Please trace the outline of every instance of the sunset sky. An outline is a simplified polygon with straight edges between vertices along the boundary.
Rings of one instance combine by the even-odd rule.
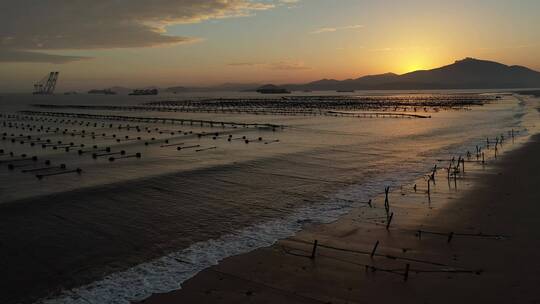
[[[325,78],[344,79],[385,72],[401,73],[444,65],[466,56],[497,61],[510,65],[517,64],[540,70],[540,0],[429,1],[321,0],[228,0],[116,0],[79,1],[75,0],[21,0],[0,2],[0,91],[30,91],[33,83],[50,71],[60,70],[60,90],[109,87],[116,85],[131,87],[144,86],[211,85],[229,82],[287,83],[304,82]]]

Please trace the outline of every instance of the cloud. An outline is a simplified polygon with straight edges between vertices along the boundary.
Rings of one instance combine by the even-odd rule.
[[[438,46],[410,46],[408,47],[392,47],[372,48],[368,48],[367,50],[371,52],[394,52],[415,51],[426,51],[424,52],[432,51],[439,48]]]
[[[278,70],[310,70],[311,68],[304,65],[304,63],[300,62],[289,62],[285,61],[283,62],[279,62],[270,64],[269,66],[271,69]]]
[[[91,57],[72,56],[58,55],[49,54],[37,52],[24,51],[16,50],[4,50],[0,49],[0,62],[24,62],[29,63],[36,62],[47,63],[60,64],[83,60],[92,59]]]
[[[301,0],[278,0],[278,4],[282,6],[287,6],[289,8],[295,8],[296,6],[300,1]]]
[[[236,62],[232,63],[228,63],[227,65],[229,66],[242,67],[251,67],[256,66],[265,65],[264,63],[248,62]]]
[[[404,49],[402,48],[394,48],[387,47],[383,48],[374,48],[369,50],[369,51],[374,52],[383,52],[400,51]]]
[[[59,63],[77,60],[75,56],[68,56],[64,61],[58,58],[62,55],[48,55],[40,52],[52,50],[79,50],[148,47],[195,42],[198,38],[167,35],[166,26],[177,24],[195,23],[207,20],[251,15],[255,11],[269,9],[276,6],[270,2],[256,2],[248,0],[127,0],[94,0],[90,2],[75,0],[20,0],[0,5],[0,50],[5,54],[1,57],[15,61],[28,60],[36,63],[40,58],[47,62],[54,60]]]
[[[315,34],[330,33],[344,30],[348,30],[364,28],[364,26],[362,25],[346,25],[348,26],[334,27],[326,27],[315,30],[316,31],[311,32],[311,34]]]
[[[267,69],[278,70],[290,70],[288,71],[297,70],[310,70],[311,68],[307,66],[302,62],[288,61],[281,61],[277,62],[268,63],[248,62],[236,62],[227,64],[228,66],[239,67],[262,67]]]
[[[477,48],[480,50],[484,51],[491,50],[510,49],[523,49],[539,47],[540,45],[539,43],[535,43],[537,44],[528,44],[514,45],[506,44],[502,46],[483,47]]]

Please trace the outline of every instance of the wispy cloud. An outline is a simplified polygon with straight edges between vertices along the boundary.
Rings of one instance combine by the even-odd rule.
[[[266,69],[279,70],[287,70],[291,71],[298,70],[309,70],[312,68],[307,66],[302,62],[300,61],[281,61],[277,62],[266,63],[256,62],[239,62],[229,63],[228,66],[239,67],[261,67]]]
[[[420,51],[432,51],[439,48],[438,46],[432,46],[428,47],[424,46],[412,46],[408,47],[388,47],[372,48],[368,48],[367,51],[374,52],[394,52],[411,51],[415,50]]]
[[[32,63],[39,62],[43,63],[62,64],[76,61],[92,59],[92,57],[73,56],[59,55],[49,54],[38,52],[21,51],[19,50],[14,51],[8,50],[4,50],[0,49],[0,62],[19,62]]]
[[[318,34],[329,33],[346,30],[350,30],[364,28],[364,25],[346,25],[348,26],[332,27],[324,27],[311,32],[311,34]]]
[[[300,2],[300,0],[278,0],[278,5],[282,6],[286,6],[290,9],[298,7],[297,6]]]
[[[310,70],[311,68],[307,66],[302,62],[296,62],[282,61],[284,62],[279,62],[270,64],[269,68],[276,70]]]
[[[527,44],[513,45],[509,45],[490,47],[485,47],[477,48],[480,50],[490,50],[509,49],[526,49],[531,48],[540,47],[540,44],[538,43],[534,44]]]
[[[387,47],[383,48],[377,48],[369,49],[369,51],[374,52],[385,52],[396,51],[403,50],[403,48],[394,48]]]
[[[226,64],[229,66],[238,67],[249,67],[265,65],[264,63],[248,62],[232,62],[234,63],[230,63]]]

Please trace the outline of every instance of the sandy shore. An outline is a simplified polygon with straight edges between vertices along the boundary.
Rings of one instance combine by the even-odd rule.
[[[491,153],[486,167],[473,159],[465,164],[465,170],[455,178],[448,178],[444,170],[438,171],[427,196],[427,180],[417,180],[415,191],[412,184],[392,191],[389,196],[390,210],[394,215],[388,231],[383,196],[374,199],[371,207],[367,204],[334,223],[309,226],[293,237],[247,254],[227,258],[218,265],[205,270],[183,284],[182,289],[168,294],[156,295],[142,302],[146,304],[189,303],[360,303],[376,302],[389,303],[540,303],[540,293],[537,288],[540,271],[540,229],[538,223],[540,212],[540,157],[540,136],[535,135],[523,146],[508,152],[494,161]],[[310,258],[315,238],[319,243],[314,258]],[[377,241],[378,245],[372,257],[373,250]],[[438,166],[447,166],[447,161]]]

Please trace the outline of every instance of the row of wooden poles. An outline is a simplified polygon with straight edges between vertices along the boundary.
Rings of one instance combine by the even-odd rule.
[[[449,244],[457,234],[459,236],[494,238],[499,239],[505,237],[501,235],[488,235],[484,234],[456,233],[452,231],[447,233],[422,230],[417,230],[416,235],[420,241],[425,234],[444,236]],[[313,240],[311,253],[309,256],[310,259],[315,259],[317,255],[317,251],[318,247],[322,247],[336,250],[367,254],[373,259],[376,255],[380,244],[379,240],[376,241],[370,252],[365,252],[343,248],[338,248],[334,246],[327,246],[319,244],[318,240]],[[455,180],[460,172],[465,173],[465,158],[459,156],[458,159],[452,158],[447,169],[447,178],[450,179],[452,175]],[[386,220],[386,230],[389,230],[394,214],[391,210],[389,198],[390,186],[385,186],[384,191],[385,196],[384,205]],[[410,263],[406,263],[403,272],[390,271],[365,264],[366,270],[374,271],[381,270],[396,273],[403,276],[404,281],[408,281],[410,269]],[[493,145],[495,156],[498,148],[504,143],[504,134],[492,140],[486,137],[486,148],[488,149]],[[438,168],[436,164],[428,175],[427,184],[427,194],[429,198],[431,194],[430,185],[431,182],[435,183],[436,175]],[[476,146],[476,152],[477,160],[482,156],[482,164],[485,164],[485,157],[481,147]],[[482,270],[460,270],[450,271],[457,272],[481,274]],[[508,135],[513,139],[518,131],[512,130],[508,131]],[[467,152],[467,158],[471,158],[471,153]],[[396,257],[391,257],[387,255],[382,255],[396,260]],[[416,184],[413,186],[415,193],[417,189]],[[368,203],[371,208],[371,199]]]

